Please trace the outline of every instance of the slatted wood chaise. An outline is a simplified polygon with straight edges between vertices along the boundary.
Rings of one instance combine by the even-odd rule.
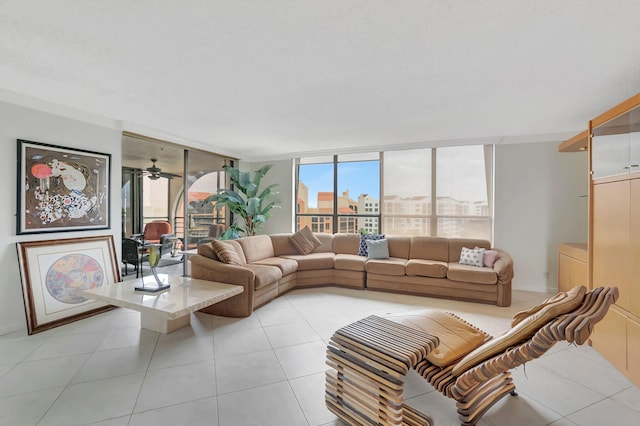
[[[350,425],[432,425],[432,419],[402,402],[404,378],[410,369],[414,369],[440,393],[457,401],[457,412],[462,425],[475,425],[486,411],[507,394],[516,394],[510,370],[542,355],[557,342],[564,340],[579,345],[585,343],[592,332],[595,324],[603,318],[609,307],[618,297],[618,288],[597,288],[588,292],[583,285],[553,296],[529,310],[515,314],[511,329],[496,339],[452,313],[428,310],[384,317],[371,316],[344,327],[334,333],[327,348],[326,403],[328,409]]]

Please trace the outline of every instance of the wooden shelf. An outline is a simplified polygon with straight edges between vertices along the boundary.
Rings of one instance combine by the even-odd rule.
[[[586,130],[561,143],[558,148],[559,152],[580,152],[588,150],[588,131]]]

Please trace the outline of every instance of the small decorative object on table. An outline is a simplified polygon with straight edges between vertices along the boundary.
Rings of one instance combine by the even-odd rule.
[[[165,275],[163,281],[157,273],[157,266],[161,256],[158,247],[152,244],[149,248],[148,260],[155,282],[153,280],[142,278],[142,284],[135,287],[135,291],[154,293],[171,288]]]

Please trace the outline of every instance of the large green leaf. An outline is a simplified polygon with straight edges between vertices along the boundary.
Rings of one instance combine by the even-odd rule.
[[[201,203],[214,203],[217,209],[228,208],[230,212],[242,218],[243,220],[233,224],[224,233],[222,238],[237,238],[242,231],[247,235],[252,235],[271,216],[267,213],[272,209],[280,206],[274,201],[263,207],[263,203],[276,194],[273,189],[277,184],[270,185],[258,194],[261,180],[272,167],[272,165],[266,165],[254,172],[241,172],[236,168],[226,165],[224,169],[235,190],[227,189],[222,190],[217,194],[208,197]]]

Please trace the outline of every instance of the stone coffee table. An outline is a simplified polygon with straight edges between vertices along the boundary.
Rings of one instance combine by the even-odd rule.
[[[244,288],[240,286],[185,277],[159,274],[160,278],[165,282],[169,281],[170,289],[156,293],[136,292],[133,288],[141,284],[140,280],[135,280],[111,284],[88,290],[83,291],[83,296],[113,305],[138,311],[141,313],[141,324],[142,328],[164,333],[169,333],[190,323],[190,313],[224,300],[243,292]],[[144,281],[155,282],[154,277],[144,277]]]

